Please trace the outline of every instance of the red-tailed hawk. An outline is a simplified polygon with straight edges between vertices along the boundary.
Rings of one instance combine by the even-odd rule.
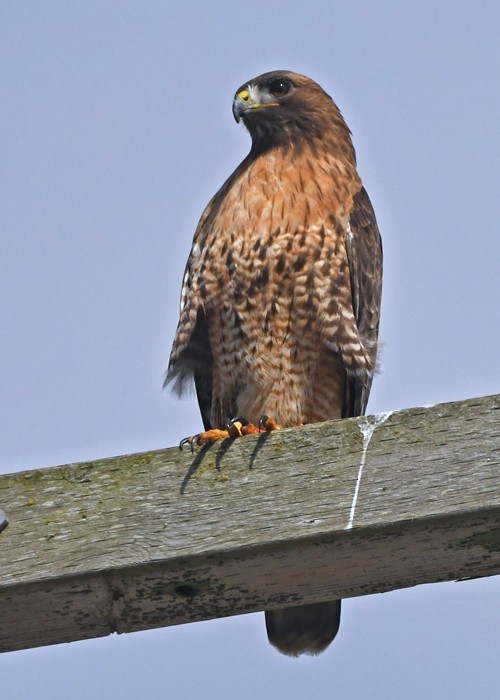
[[[265,413],[283,427],[364,414],[376,363],[382,272],[382,248],[374,212],[357,171],[355,153],[348,128],[337,106],[320,86],[307,77],[287,71],[273,71],[249,81],[237,90],[233,104],[234,119],[243,121],[253,139],[250,152],[208,204],[197,227],[183,282],[180,320],[173,345],[167,377],[179,391],[193,378],[205,429],[225,429],[229,419],[241,415],[256,426]],[[265,612],[269,641],[285,654],[319,653],[334,639],[340,622],[340,600]]]

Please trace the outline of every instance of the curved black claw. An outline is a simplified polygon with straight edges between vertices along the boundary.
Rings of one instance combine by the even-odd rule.
[[[271,432],[280,429],[280,427],[274,418],[265,414],[261,416],[258,425],[258,427],[261,432]]]
[[[188,437],[185,438],[180,441],[179,445],[179,449],[182,450],[185,445],[190,445],[191,452],[194,453],[194,445],[197,444],[198,439],[200,436],[200,434],[196,434],[196,435]]]
[[[239,416],[237,417],[231,418],[230,420],[226,421],[226,429],[229,430],[235,423],[239,423],[243,426],[245,426],[249,425],[249,421],[244,417]]]
[[[230,437],[234,438],[239,437],[247,433],[245,433],[244,429],[251,424],[249,422],[246,418],[238,416],[231,419],[226,423],[226,429]]]
[[[267,427],[266,427],[269,420],[269,416],[265,414],[260,417],[258,424],[258,428],[263,431],[267,431]]]

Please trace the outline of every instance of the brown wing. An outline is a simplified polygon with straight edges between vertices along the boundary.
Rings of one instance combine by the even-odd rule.
[[[172,348],[164,386],[174,381],[174,389],[180,396],[193,377],[200,409],[205,429],[210,429],[211,392],[213,359],[209,340],[205,313],[201,305],[197,305],[190,292],[194,275],[195,275],[201,249],[205,241],[210,224],[218,208],[220,197],[218,192],[208,204],[200,219],[193,239],[193,243],[184,273],[181,294],[181,312]]]
[[[194,378],[196,393],[205,430],[215,427],[211,425],[212,381],[213,358],[208,333],[207,321],[203,305],[191,292],[192,283],[197,272],[201,254],[203,250],[213,222],[217,215],[224,198],[241,169],[245,167],[247,159],[245,159],[209,202],[202,215],[196,229],[191,250],[184,273],[181,294],[181,313],[172,348],[164,386],[173,382],[175,390],[180,396]]]
[[[350,230],[346,237],[349,262],[353,308],[360,336],[364,344],[372,348],[375,355],[377,349],[382,285],[382,243],[374,211],[366,190],[362,188],[354,197],[353,207],[350,218]],[[364,415],[372,383],[373,374],[368,378],[348,377],[345,384],[343,408],[343,417]]]

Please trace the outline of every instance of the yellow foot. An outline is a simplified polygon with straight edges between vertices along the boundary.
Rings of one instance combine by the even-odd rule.
[[[194,451],[194,445],[201,446],[222,440],[228,438],[234,438],[252,434],[259,434],[268,432],[281,428],[274,419],[265,415],[261,417],[257,426],[241,417],[234,418],[229,421],[225,430],[219,429],[213,429],[182,439],[179,445],[181,450],[185,445],[191,446],[191,451]]]

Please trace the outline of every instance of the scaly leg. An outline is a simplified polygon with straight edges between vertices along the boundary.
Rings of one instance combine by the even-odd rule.
[[[228,438],[234,438],[252,434],[259,434],[273,431],[281,428],[274,419],[264,414],[260,419],[257,425],[250,423],[243,417],[237,417],[232,419],[228,422],[225,430],[221,429],[213,429],[182,439],[179,445],[180,449],[189,444],[193,452],[195,445],[200,446]]]

